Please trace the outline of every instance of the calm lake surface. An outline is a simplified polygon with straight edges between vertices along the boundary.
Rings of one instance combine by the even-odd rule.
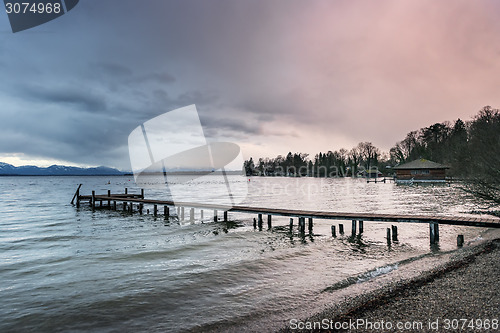
[[[260,322],[260,327],[272,327],[276,319],[289,320],[289,311],[299,308],[308,309],[325,297],[324,289],[352,281],[362,284],[381,272],[397,268],[397,264],[409,258],[456,249],[456,234],[464,234],[467,242],[478,238],[483,229],[440,225],[440,243],[438,249],[429,246],[429,227],[425,224],[399,224],[399,242],[388,245],[385,238],[387,223],[365,222],[363,235],[359,238],[350,238],[350,221],[315,220],[313,233],[300,236],[295,218],[293,232],[289,228],[289,218],[273,217],[273,230],[253,230],[253,215],[229,213],[230,222],[212,222],[210,216],[212,212],[205,211],[205,220],[200,222],[199,210],[194,223],[137,214],[130,216],[119,211],[99,210],[92,211],[86,202],[79,209],[69,204],[78,184],[83,183],[81,194],[89,194],[94,189],[99,193],[123,193],[125,186],[131,192],[140,193],[132,177],[0,177],[0,324],[0,331],[170,331],[201,330],[211,324],[242,324]],[[228,176],[235,182],[248,183],[248,195],[243,204],[248,206],[334,211],[468,216],[466,212],[477,208],[473,199],[455,186],[399,186],[391,183],[369,184],[361,179],[269,178]],[[194,197],[219,191],[220,182],[205,179],[192,180],[181,195],[188,201]],[[346,234],[333,239],[331,235],[330,225],[345,224]],[[146,190],[146,198],[161,198],[167,195],[160,189]],[[336,301],[334,292],[327,295],[331,302]]]

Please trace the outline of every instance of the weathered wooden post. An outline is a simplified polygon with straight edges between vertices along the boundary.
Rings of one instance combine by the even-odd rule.
[[[141,189],[141,198],[144,199],[144,189]]]
[[[339,224],[339,234],[344,234],[344,225],[343,224]]]
[[[228,212],[226,211],[225,210],[223,214],[224,218],[224,221],[227,222],[228,220]]]
[[[127,202],[123,202],[123,211],[125,212],[127,209]]]
[[[303,217],[299,217],[299,228],[301,233],[305,233],[305,218]]]
[[[128,194],[128,188],[125,188],[125,194]]]
[[[214,222],[217,222],[218,220],[218,214],[217,210],[214,210]]]
[[[140,215],[144,214],[143,213],[143,204],[141,203],[139,203],[138,208]]]
[[[111,197],[111,190],[108,190],[107,196],[110,197]],[[108,208],[111,208],[111,202],[112,201],[108,200]]]
[[[352,220],[352,235],[355,235],[356,233],[356,220]]]
[[[255,230],[257,227],[257,223],[256,218],[253,218],[253,226]]]
[[[76,192],[76,207],[79,208],[80,206],[80,197],[79,190],[80,192],[81,183]]]
[[[394,242],[398,241],[398,230],[397,226],[392,225],[391,227],[392,231],[392,239]]]
[[[115,210],[116,212],[117,208],[117,202],[115,201],[113,201],[113,210]]]
[[[132,214],[133,214],[133,202],[130,202],[129,209],[129,213]]]
[[[263,223],[262,214],[258,214],[258,225],[259,229],[262,229]]]
[[[309,232],[312,232],[313,228],[313,219],[314,218],[310,217],[308,219],[308,228]]]
[[[91,198],[92,204],[92,209],[95,209],[95,192],[93,189],[92,194],[92,200]]]
[[[100,200],[100,208],[104,207],[103,206],[103,202],[104,201]]]
[[[169,207],[165,205],[164,208],[164,215],[165,219],[168,219],[169,217]]]
[[[200,212],[200,220],[203,221],[204,216],[204,212],[202,209]]]
[[[181,220],[184,220],[185,216],[185,209],[182,205],[181,210]]]
[[[177,209],[177,215],[179,218],[180,214],[180,206],[178,206]]]
[[[336,229],[335,225],[332,225],[331,228],[332,237],[336,237]]]
[[[153,215],[156,217],[158,212],[158,208],[156,204],[155,203],[153,211]]]
[[[290,218],[289,225],[290,229],[293,229],[293,218]]]
[[[358,221],[359,227],[359,233],[362,234],[364,230],[364,221],[360,220]]]
[[[434,244],[439,241],[439,233],[438,224],[433,222],[432,221],[429,225],[430,231],[430,244]]]
[[[457,238],[457,245],[458,247],[462,247],[464,243],[464,235],[458,235]]]
[[[194,208],[191,208],[190,211],[190,221],[191,223],[194,222]]]
[[[269,214],[267,218],[268,228],[269,229],[273,228],[272,227],[272,215]]]
[[[387,243],[390,244],[391,242],[391,229],[389,228],[387,228],[387,234],[386,239],[387,237]]]

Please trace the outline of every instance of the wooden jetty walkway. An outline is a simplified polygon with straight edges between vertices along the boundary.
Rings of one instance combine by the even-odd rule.
[[[177,207],[177,215],[184,219],[185,208],[190,208],[189,219],[194,222],[194,209],[201,209],[201,216],[203,220],[203,209],[214,210],[214,221],[218,221],[218,210],[223,212],[224,221],[228,221],[228,212],[258,214],[258,221],[254,217],[254,227],[262,228],[263,222],[262,215],[267,215],[268,228],[272,228],[272,216],[278,216],[297,217],[299,224],[299,230],[305,233],[305,221],[307,217],[309,230],[313,229],[313,219],[352,220],[352,235],[356,234],[356,228],[359,227],[359,232],[363,233],[363,221],[383,222],[428,223],[430,231],[430,241],[432,245],[439,240],[439,224],[493,228],[500,228],[500,219],[493,218],[449,216],[415,215],[392,214],[355,213],[301,210],[240,206],[230,206],[211,204],[145,199],[143,188],[140,194],[130,194],[126,188],[123,194],[113,194],[108,190],[108,194],[98,195],[93,190],[91,195],[80,195],[80,184],[71,202],[72,204],[76,201],[76,206],[79,207],[81,201],[88,201],[93,210],[97,207],[106,208],[117,210],[117,203],[122,203],[121,209],[130,213],[134,213],[134,203],[139,214],[143,214],[145,204],[152,206],[154,217],[159,215],[158,207],[163,207],[163,215],[166,219],[175,214],[170,214],[170,208]],[[387,227],[387,239],[397,240],[397,226]],[[463,235],[458,235],[457,244],[463,244]],[[332,225],[332,236],[336,237],[336,226]],[[343,225],[339,224],[339,234],[344,234]],[[290,218],[290,227],[293,227],[293,218]]]

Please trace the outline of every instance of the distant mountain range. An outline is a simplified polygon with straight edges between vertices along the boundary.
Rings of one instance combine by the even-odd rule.
[[[88,168],[73,167],[69,166],[53,165],[48,167],[24,166],[16,167],[6,163],[0,162],[0,176],[79,176],[108,175],[124,175],[125,173],[113,168],[105,167],[104,166]]]

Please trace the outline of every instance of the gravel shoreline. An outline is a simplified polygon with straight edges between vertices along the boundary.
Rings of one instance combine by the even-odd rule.
[[[494,329],[494,320],[500,320],[500,290],[499,286],[500,270],[500,239],[494,239],[459,251],[452,260],[414,278],[398,281],[368,294],[358,296],[343,304],[334,305],[329,309],[280,330],[280,332],[444,332],[477,332],[479,324],[484,325],[482,332],[498,332],[500,328]],[[486,325],[491,328],[485,330]]]

